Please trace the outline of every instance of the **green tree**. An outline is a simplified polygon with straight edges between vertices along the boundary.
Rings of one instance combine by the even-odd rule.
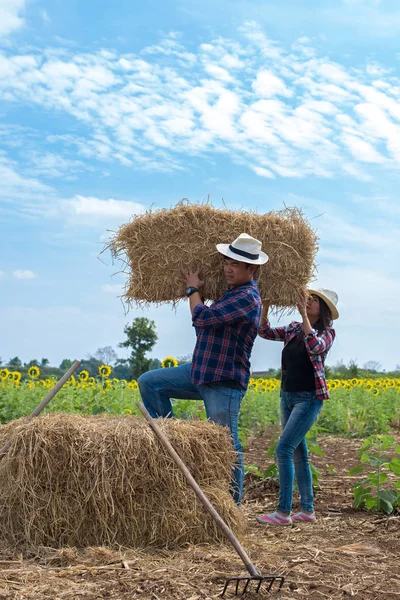
[[[151,368],[152,359],[146,357],[146,353],[152,349],[157,340],[157,336],[155,322],[144,317],[139,317],[134,319],[133,323],[124,327],[124,332],[127,337],[125,341],[120,343],[118,347],[125,348],[129,348],[131,352],[128,359],[133,377],[136,379],[143,373]]]
[[[82,370],[87,370],[89,373],[90,377],[98,377],[99,373],[99,368],[103,363],[102,361],[98,359],[91,355],[89,355],[89,356],[81,361],[81,366],[79,370],[79,372]]]
[[[59,368],[63,371],[67,371],[72,365],[74,361],[69,359],[63,359],[61,363]]]
[[[158,369],[162,367],[162,363],[161,362],[158,358],[154,358],[151,363],[151,370]]]
[[[119,379],[123,379],[130,380],[131,378],[131,371],[128,359],[126,359],[118,358],[116,361],[114,366],[112,375],[115,377]]]
[[[9,360],[8,365],[8,366],[12,368],[17,369],[22,367],[22,362],[18,356],[15,357]]]
[[[47,367],[49,364],[49,359],[45,358],[42,358],[41,360],[40,367]]]
[[[112,366],[117,360],[117,355],[114,349],[110,346],[107,346],[102,348],[98,348],[94,355],[95,358],[103,363],[103,364]]]
[[[37,359],[33,359],[28,362],[29,363],[24,363],[24,366],[28,368],[35,366],[39,367],[40,366],[38,361]]]
[[[359,368],[355,360],[351,359],[349,363],[348,370],[349,379],[350,378],[357,378],[359,375]]]

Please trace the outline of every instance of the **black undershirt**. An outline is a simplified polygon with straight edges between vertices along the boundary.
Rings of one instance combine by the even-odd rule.
[[[282,354],[282,382],[281,387],[282,391],[288,392],[315,391],[315,371],[305,346],[303,334],[292,339],[284,348]]]

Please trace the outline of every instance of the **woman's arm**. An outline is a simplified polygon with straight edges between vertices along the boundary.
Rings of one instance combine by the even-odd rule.
[[[268,319],[268,315],[269,305],[263,305],[263,310],[261,320],[261,325],[258,331],[259,336],[264,339],[276,341],[284,341],[286,333],[287,327],[280,327],[272,328]]]

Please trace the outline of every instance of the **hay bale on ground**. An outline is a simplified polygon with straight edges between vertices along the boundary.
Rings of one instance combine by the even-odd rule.
[[[11,439],[10,450],[0,463],[0,537],[8,544],[58,547],[67,546],[84,547],[102,545],[143,548],[152,547],[172,548],[187,543],[218,542],[223,540],[223,536],[145,422],[133,416],[115,417],[102,415],[90,417],[52,413],[26,424],[18,421],[1,428],[0,443]],[[227,430],[211,422],[160,420],[160,424],[199,483],[223,517],[239,535],[244,531],[244,517],[232,500],[228,490],[234,456],[230,437]]]
[[[313,275],[314,261],[317,249],[317,238],[298,209],[290,209],[260,215],[252,212],[220,210],[214,208],[209,204],[192,204],[182,201],[170,210],[164,209],[135,216],[131,222],[122,226],[111,239],[110,247],[113,254],[125,263],[128,280],[123,298],[130,304],[145,305],[149,303],[170,302],[174,304],[185,297],[185,284],[182,277],[182,270],[200,266],[205,283],[202,293],[207,300],[214,300],[221,295],[226,288],[226,283],[222,272],[221,257],[214,246],[218,243],[230,243],[243,231],[262,241],[263,249],[269,256],[269,262],[262,267],[258,283],[262,299],[278,308],[287,308],[295,306],[298,300],[299,290],[308,284]]]

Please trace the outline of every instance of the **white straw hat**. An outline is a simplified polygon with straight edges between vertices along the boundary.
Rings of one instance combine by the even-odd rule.
[[[337,309],[338,295],[334,291],[327,289],[321,288],[317,290],[309,289],[307,291],[309,295],[315,295],[325,301],[329,308],[331,312],[332,319],[334,320],[339,317],[339,313]]]
[[[241,233],[231,244],[217,244],[216,247],[220,253],[229,258],[242,262],[258,265],[265,264],[268,260],[267,254],[261,251],[262,244],[260,241],[245,233]]]

